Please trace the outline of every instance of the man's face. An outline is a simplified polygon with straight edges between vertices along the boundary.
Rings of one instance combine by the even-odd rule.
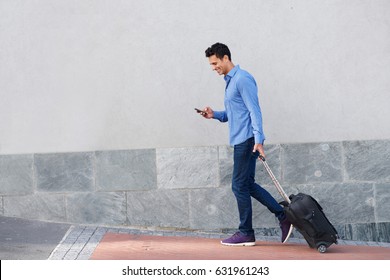
[[[227,55],[226,55],[221,59],[217,58],[216,55],[213,55],[208,58],[213,71],[215,71],[220,75],[225,75],[228,73],[227,68],[228,70],[227,64],[229,60]]]

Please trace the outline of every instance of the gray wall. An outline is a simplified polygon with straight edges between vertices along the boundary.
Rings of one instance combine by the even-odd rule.
[[[206,147],[103,151],[76,153],[0,155],[0,215],[42,220],[74,223],[142,227],[160,227],[193,230],[234,231],[238,225],[236,203],[231,190],[232,149],[227,146],[210,146]],[[267,146],[268,162],[288,194],[304,192],[314,196],[323,207],[328,217],[344,239],[390,242],[390,207],[388,201],[390,197],[390,141],[345,141],[335,142],[272,145]],[[254,203],[254,224],[258,235],[280,235],[277,220],[266,208],[258,203]],[[281,199],[260,162],[257,168],[257,180],[277,198]]]
[[[53,153],[62,152],[227,145],[227,126],[210,121],[201,120],[194,112],[193,108],[208,105],[220,110],[223,106],[224,80],[212,72],[203,51],[215,41],[227,42],[233,52],[233,62],[250,71],[258,81],[266,135],[268,144],[377,139],[390,139],[390,85],[388,77],[390,70],[390,2],[385,0],[300,0],[279,1],[269,0],[192,0],[137,1],[119,0],[0,0],[0,154]]]
[[[224,80],[212,72],[203,51],[217,40],[228,44],[233,54],[233,62],[252,73],[257,79],[267,141],[268,158],[289,192],[303,191],[314,194],[320,201],[343,236],[351,239],[388,240],[390,210],[387,201],[389,194],[390,85],[388,77],[390,70],[390,2],[365,0],[292,0],[288,1],[258,0],[237,1],[227,0],[206,1],[156,0],[135,1],[121,0],[0,0],[0,213],[7,216],[67,222],[205,229],[236,228],[237,211],[230,191],[231,149],[227,146],[228,136],[227,126],[214,121],[205,121],[194,113],[193,107],[211,106],[222,110]],[[276,220],[258,205],[255,214],[255,224],[263,234],[278,234]],[[274,191],[260,169],[258,178]]]

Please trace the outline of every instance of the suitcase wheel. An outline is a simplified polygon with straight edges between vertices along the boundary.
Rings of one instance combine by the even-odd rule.
[[[321,243],[317,245],[317,248],[318,252],[323,253],[325,253],[327,249],[327,247],[325,243]]]

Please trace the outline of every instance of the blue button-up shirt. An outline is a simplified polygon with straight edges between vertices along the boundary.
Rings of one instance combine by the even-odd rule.
[[[262,126],[262,116],[260,106],[259,106],[257,85],[255,80],[251,74],[244,70],[240,69],[239,65],[236,65],[224,78],[226,83],[224,103],[225,107],[225,111],[214,111],[214,118],[222,122],[228,122],[230,135],[229,139],[232,146],[242,143],[251,137],[255,137],[255,143],[263,144],[265,138]]]

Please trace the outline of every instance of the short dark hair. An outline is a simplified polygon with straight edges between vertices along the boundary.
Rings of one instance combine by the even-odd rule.
[[[207,48],[205,52],[207,58],[213,55],[215,55],[217,58],[222,59],[226,54],[231,62],[231,54],[229,48],[224,44],[220,43],[216,43],[211,46],[212,47]]]

